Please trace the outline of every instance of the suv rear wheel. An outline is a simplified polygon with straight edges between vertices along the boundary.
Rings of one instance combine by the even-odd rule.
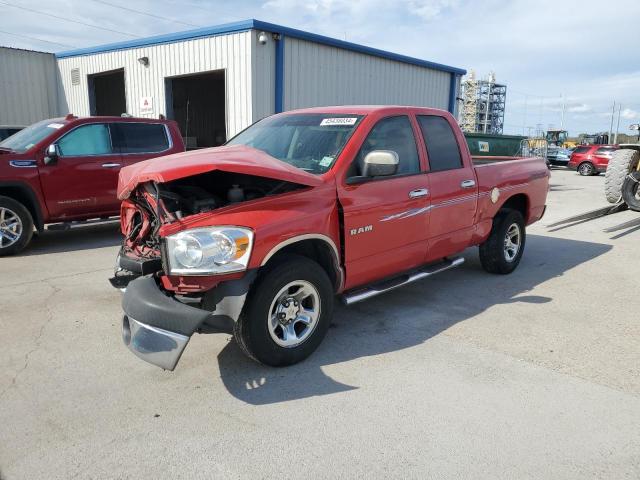
[[[272,366],[285,366],[297,363],[305,359],[315,351],[325,336],[331,322],[334,296],[333,286],[326,273],[319,264],[305,257],[292,255],[283,262],[264,272],[254,285],[250,293],[244,310],[235,326],[234,335],[242,350],[251,358],[261,363]]]
[[[29,211],[20,203],[9,197],[0,196],[0,256],[14,255],[24,249],[31,239],[33,234],[33,220]]]
[[[578,166],[577,170],[580,175],[585,176],[591,176],[595,174],[596,172],[595,168],[593,164],[589,162],[583,162]]]

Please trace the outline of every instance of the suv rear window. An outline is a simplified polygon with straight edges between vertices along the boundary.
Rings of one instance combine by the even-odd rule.
[[[166,129],[164,124],[158,124],[136,123],[132,122],[130,123],[117,123],[111,124],[111,130],[114,149],[123,154],[148,153],[156,153],[169,149],[169,142]]]
[[[597,149],[595,153],[598,154],[605,154],[613,152],[615,149],[616,151],[616,147],[608,146],[606,147],[601,147]]]
[[[585,153],[589,151],[591,147],[587,146],[582,146],[574,149],[573,153]]]

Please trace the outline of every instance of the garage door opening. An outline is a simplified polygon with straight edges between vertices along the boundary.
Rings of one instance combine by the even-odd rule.
[[[90,103],[90,109],[91,115],[108,116],[119,116],[126,112],[125,80],[124,69],[117,70],[88,76],[88,80]]]
[[[223,144],[226,140],[225,77],[224,70],[166,79],[167,101],[167,112],[169,117],[177,121],[188,149],[211,147]]]

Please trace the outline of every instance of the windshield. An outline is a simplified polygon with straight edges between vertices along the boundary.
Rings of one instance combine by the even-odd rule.
[[[48,119],[34,124],[20,131],[9,137],[0,143],[0,148],[9,149],[18,153],[24,153],[36,144],[58,129],[65,125],[62,123],[56,123],[55,120]]]
[[[349,138],[361,120],[362,116],[344,114],[340,115],[330,114],[292,114],[276,117],[269,117],[256,123],[229,141],[227,145],[246,145],[263,151],[271,156],[298,168],[314,174],[322,174],[329,170]]]

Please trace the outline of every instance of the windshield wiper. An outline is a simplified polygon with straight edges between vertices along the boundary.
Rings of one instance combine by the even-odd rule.
[[[0,146],[0,150],[2,150],[10,152],[14,152],[14,150],[10,148],[6,147],[4,147]]]

